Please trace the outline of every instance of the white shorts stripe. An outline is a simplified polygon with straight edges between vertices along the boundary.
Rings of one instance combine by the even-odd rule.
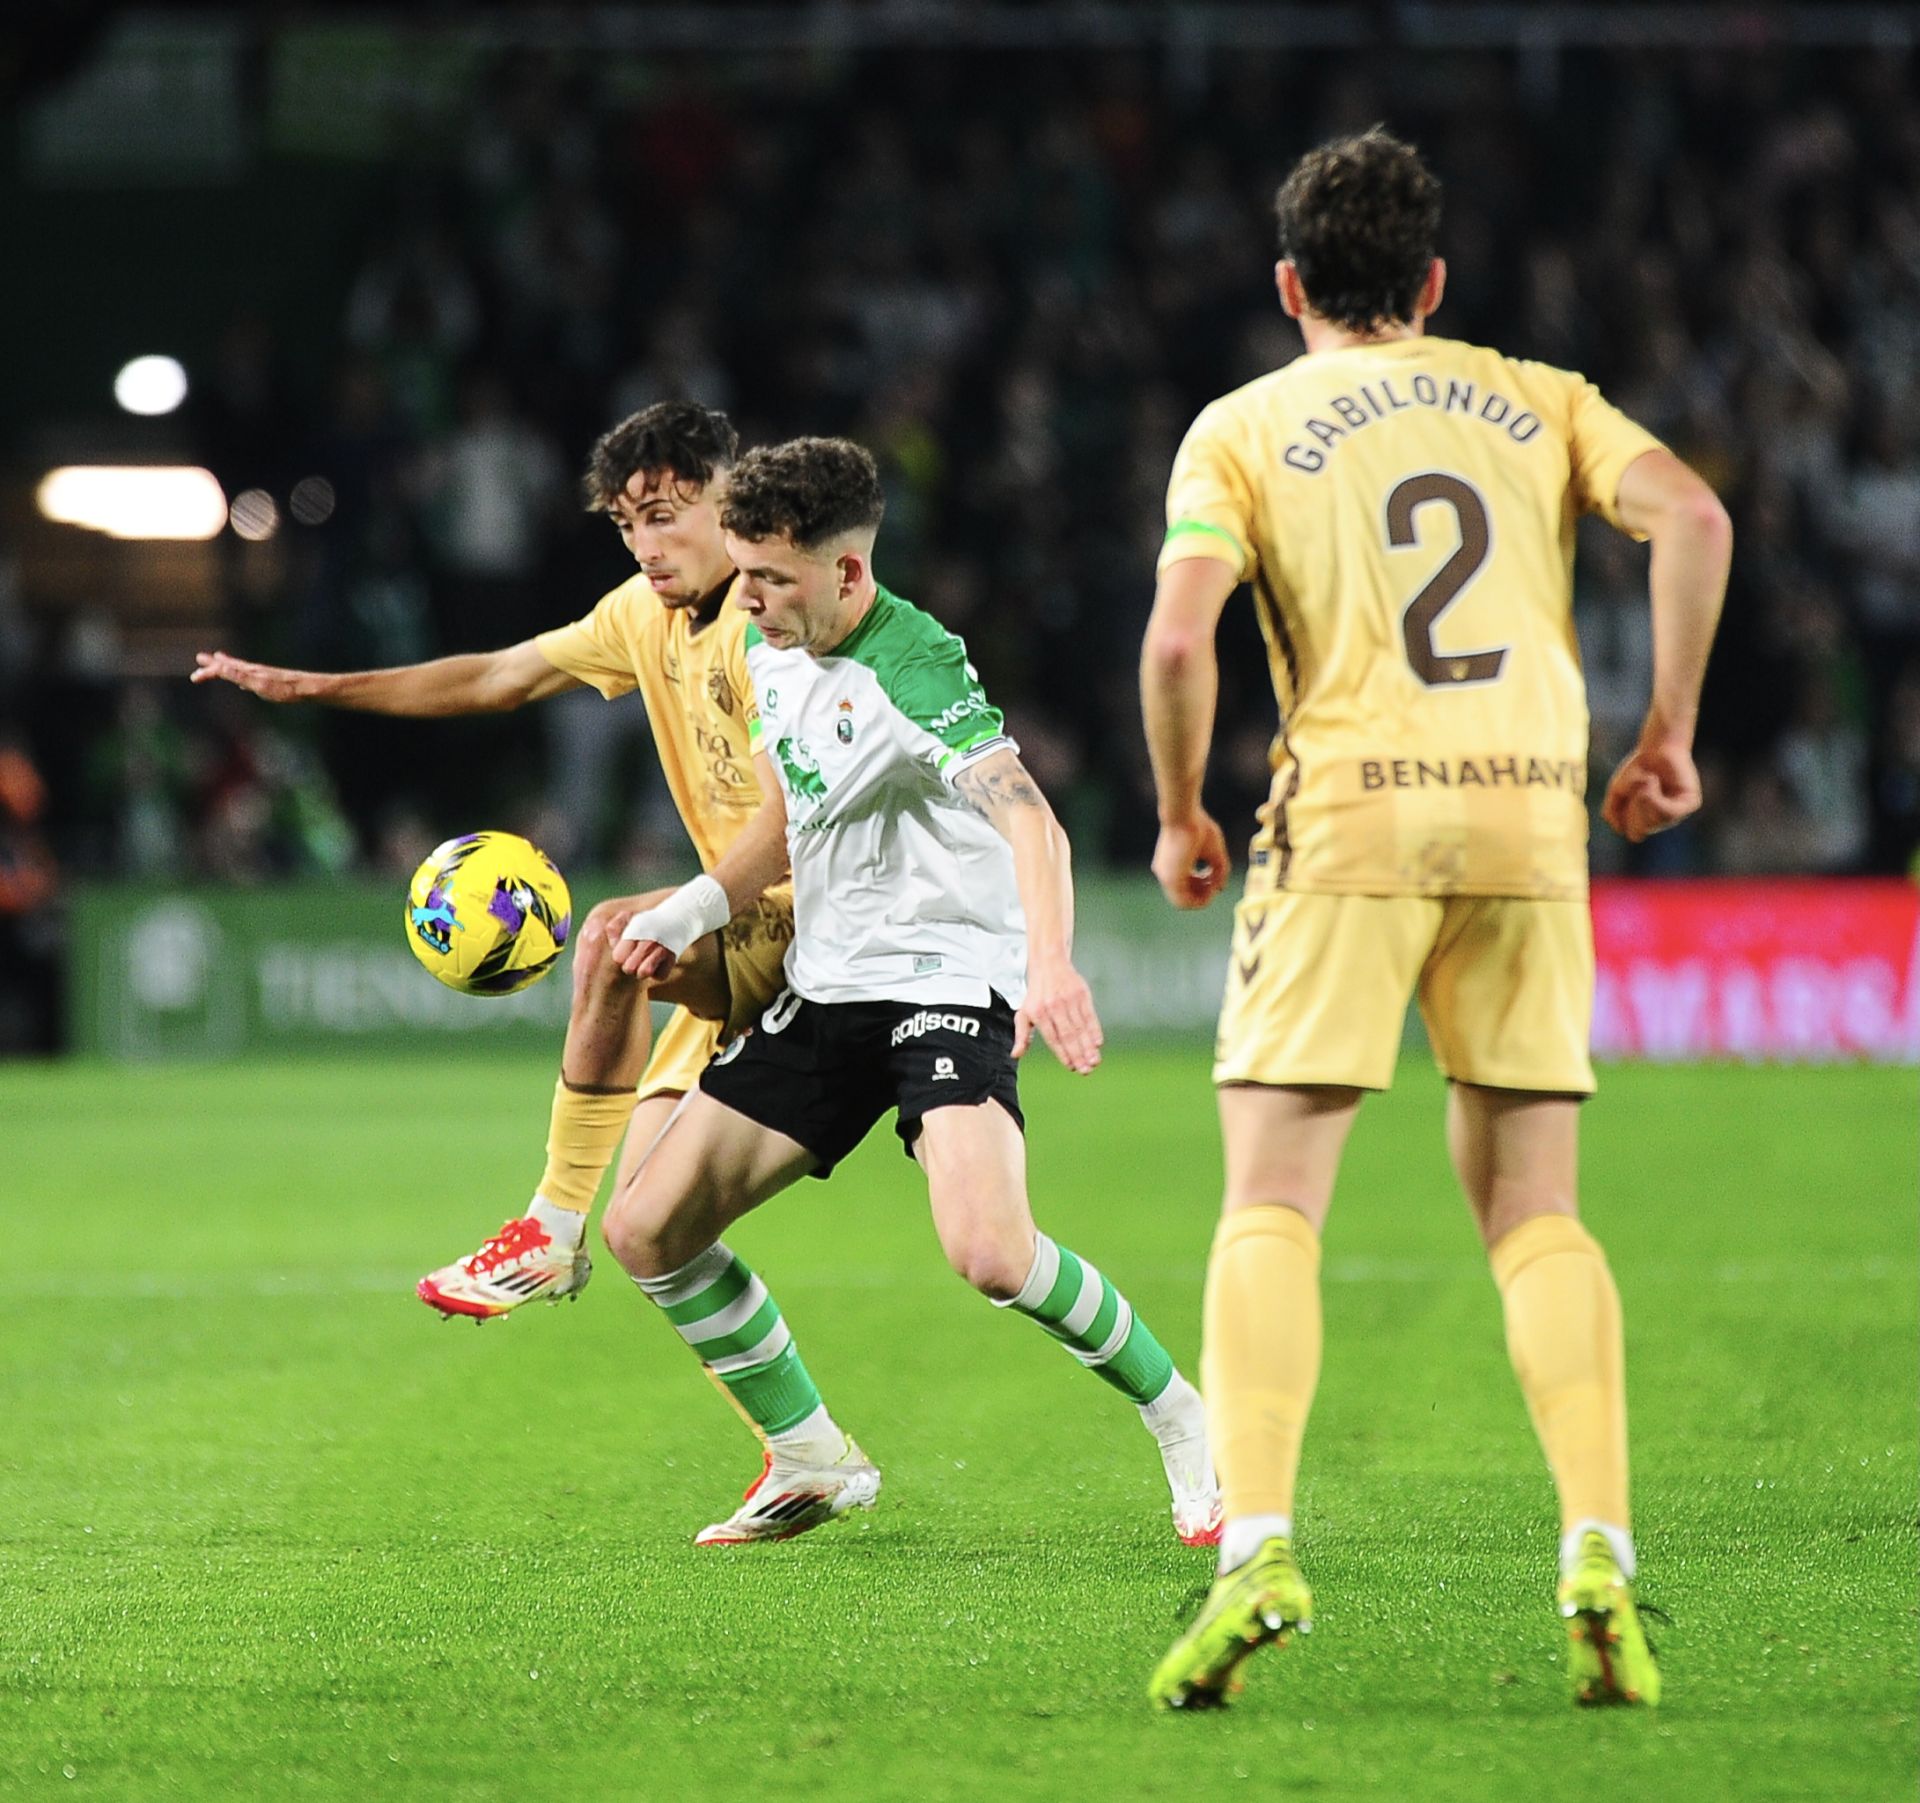
[[[707,1368],[719,1376],[750,1370],[771,1362],[787,1349],[791,1342],[791,1334],[783,1317],[761,1342],[741,1353],[727,1355],[707,1361]]]

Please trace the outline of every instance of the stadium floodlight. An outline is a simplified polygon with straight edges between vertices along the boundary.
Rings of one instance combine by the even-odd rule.
[[[237,535],[248,542],[263,542],[273,537],[281,523],[280,509],[274,498],[264,489],[248,488],[234,498],[228,513],[228,521]]]
[[[183,403],[188,391],[188,380],[184,367],[172,356],[156,355],[137,356],[121,368],[114,381],[114,394],[119,405],[127,412],[143,416],[159,416],[173,412]]]
[[[336,493],[330,481],[325,476],[311,475],[300,479],[293,487],[290,498],[290,510],[293,518],[302,525],[313,526],[324,524],[335,513]]]
[[[52,521],[99,532],[118,539],[201,541],[215,538],[227,523],[228,505],[218,480],[207,469],[188,466],[99,466],[75,465],[52,469],[37,486],[36,503],[42,515]]]

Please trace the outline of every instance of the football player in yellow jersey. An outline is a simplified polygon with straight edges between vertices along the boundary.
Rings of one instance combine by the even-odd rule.
[[[579,621],[506,648],[385,670],[331,674],[289,670],[201,652],[192,681],[225,679],[273,702],[307,701],[398,716],[431,717],[505,711],[587,684],[611,699],[639,689],[671,794],[705,869],[714,865],[762,800],[747,744],[751,693],[744,652],[745,615],[722,605],[734,579],[718,517],[718,501],[739,444],[725,414],[686,402],[650,406],[605,434],[594,447],[585,484],[590,508],[610,514],[640,570]],[[591,1272],[583,1242],[587,1211],[624,1134],[623,1178],[634,1168],[719,1043],[742,1029],[775,995],[792,928],[791,889],[772,890],[756,909],[691,947],[668,978],[648,988],[626,976],[607,953],[633,914],[671,892],[605,901],[591,911],[575,937],[571,1012],[553,1104],[546,1166],[527,1214],[510,1220],[473,1254],[422,1278],[418,1294],[443,1314],[485,1319],[535,1299],[577,1295]],[[679,1004],[656,1045],[651,1045],[651,997]]]
[[[1654,1703],[1660,1680],[1633,1607],[1621,1310],[1604,1254],[1576,1217],[1578,1103],[1594,1088],[1588,1046],[1594,968],[1585,869],[1587,714],[1570,610],[1574,523],[1589,510],[1652,545],[1653,696],[1639,745],[1610,780],[1603,818],[1632,841],[1686,818],[1701,800],[1691,749],[1701,685],[1725,587],[1732,538],[1724,509],[1702,481],[1581,377],[1426,333],[1446,278],[1435,252],[1440,188],[1412,149],[1378,129],[1310,152],[1279,190],[1279,299],[1303,331],[1306,355],[1207,406],[1177,453],[1141,683],[1161,826],[1153,870],[1176,907],[1205,907],[1228,881],[1228,848],[1200,801],[1216,695],[1215,626],[1233,590],[1251,584],[1281,709],[1272,780],[1237,911],[1214,1069],[1224,1138],[1225,1194],[1204,1297],[1203,1386],[1226,1512],[1218,1579],[1196,1619],[1154,1672],[1150,1695],[1172,1708],[1224,1703],[1249,1652],[1311,1626],[1312,1599],[1293,1552],[1295,1475],[1320,1361],[1319,1246],[1343,1146],[1365,1092],[1389,1085],[1408,996],[1416,995],[1449,1087],[1446,1139],[1502,1295],[1509,1351],[1560,1497],[1560,1597],[1577,1700]]]

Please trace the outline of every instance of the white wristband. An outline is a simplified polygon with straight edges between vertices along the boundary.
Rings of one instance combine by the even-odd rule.
[[[697,940],[727,925],[732,913],[725,889],[709,874],[701,874],[654,907],[634,915],[623,932],[622,940],[658,942],[678,958]]]

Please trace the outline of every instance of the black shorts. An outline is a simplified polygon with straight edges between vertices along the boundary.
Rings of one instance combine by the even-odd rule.
[[[909,1158],[924,1115],[938,1107],[998,1101],[1024,1130],[1017,1092],[1013,1009],[995,993],[987,1007],[890,1002],[818,1003],[782,990],[751,1029],[711,1061],[700,1077],[700,1089],[741,1114],[800,1143],[820,1161],[813,1175],[825,1178],[890,1108],[898,1108],[897,1130]]]

